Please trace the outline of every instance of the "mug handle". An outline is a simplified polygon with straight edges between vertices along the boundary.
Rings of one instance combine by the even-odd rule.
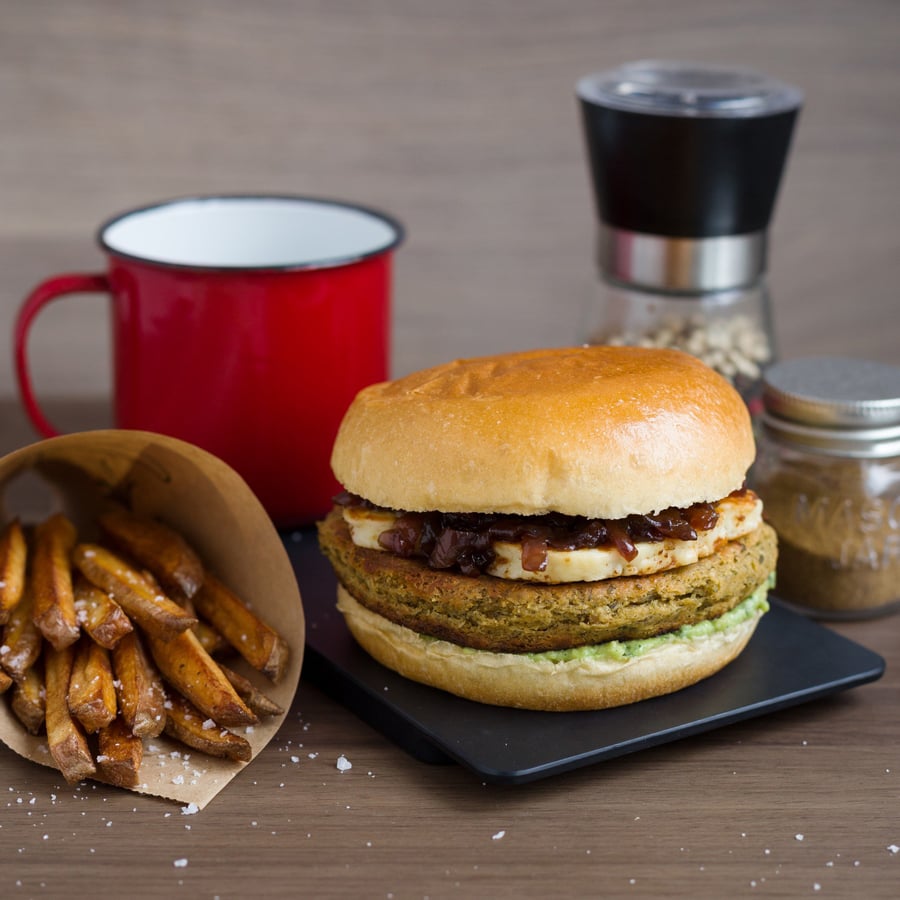
[[[19,392],[26,412],[36,430],[45,438],[58,436],[60,432],[48,420],[37,401],[32,384],[28,365],[27,340],[31,326],[39,311],[47,304],[68,294],[109,292],[109,282],[105,274],[70,273],[52,277],[38,284],[26,299],[20,309],[16,322],[14,335],[15,367]]]

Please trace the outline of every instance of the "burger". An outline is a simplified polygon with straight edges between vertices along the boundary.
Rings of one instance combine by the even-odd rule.
[[[676,350],[595,346],[532,351],[455,361],[361,390],[346,413],[333,446],[332,469],[344,489],[318,528],[320,547],[337,573],[337,606],[357,643],[380,663],[408,678],[481,703],[540,710],[586,710],[613,707],[680,690],[718,672],[742,652],[766,609],[777,555],[775,532],[762,519],[762,502],[744,483],[756,451],[750,418],[742,398],[726,380],[695,358]]]

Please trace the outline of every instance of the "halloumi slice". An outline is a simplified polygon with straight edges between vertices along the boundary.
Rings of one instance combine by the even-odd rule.
[[[762,502],[752,493],[727,497],[714,504],[718,517],[716,525],[708,531],[699,531],[696,540],[688,541],[668,538],[658,542],[643,542],[635,544],[638,554],[629,562],[613,547],[560,550],[548,549],[546,566],[541,571],[527,571],[522,566],[522,544],[507,542],[496,542],[492,545],[497,558],[485,571],[489,574],[506,579],[548,583],[566,583],[603,580],[621,576],[648,575],[690,564],[712,554],[722,543],[740,538],[754,531],[762,522]],[[392,527],[400,513],[386,510],[374,510],[361,507],[344,507],[343,516],[348,525],[354,544],[360,547],[386,552],[378,543],[379,534]]]

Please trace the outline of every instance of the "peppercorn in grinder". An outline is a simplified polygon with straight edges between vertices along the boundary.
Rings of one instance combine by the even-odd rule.
[[[753,410],[759,403],[762,370],[775,356],[771,311],[765,276],[769,225],[802,97],[800,90],[752,71],[665,61],[641,61],[584,77],[576,84],[599,223],[597,253],[600,280],[598,292],[591,300],[581,336],[586,342],[675,347],[694,354],[731,379]]]

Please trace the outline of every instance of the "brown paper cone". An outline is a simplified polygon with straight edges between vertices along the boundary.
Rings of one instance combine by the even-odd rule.
[[[192,545],[208,569],[253,607],[257,615],[279,631],[290,646],[291,658],[285,675],[276,686],[241,662],[230,660],[228,664],[250,679],[287,712],[281,716],[264,719],[245,734],[255,757],[276,734],[290,707],[298,685],[303,658],[305,630],[301,599],[295,575],[276,529],[256,497],[239,475],[222,461],[195,446],[160,435],[136,431],[108,430],[73,434],[46,440],[16,451],[0,459],[0,524],[18,515],[24,524],[34,523],[57,511],[65,513],[79,529],[79,541],[96,540],[96,515],[111,498],[126,504],[136,513],[156,517],[178,530]],[[135,790],[203,808],[249,763],[218,760],[162,737],[146,740],[140,785]],[[9,704],[0,699],[0,740],[19,755],[43,765],[53,766],[44,736],[30,736],[9,709]]]

